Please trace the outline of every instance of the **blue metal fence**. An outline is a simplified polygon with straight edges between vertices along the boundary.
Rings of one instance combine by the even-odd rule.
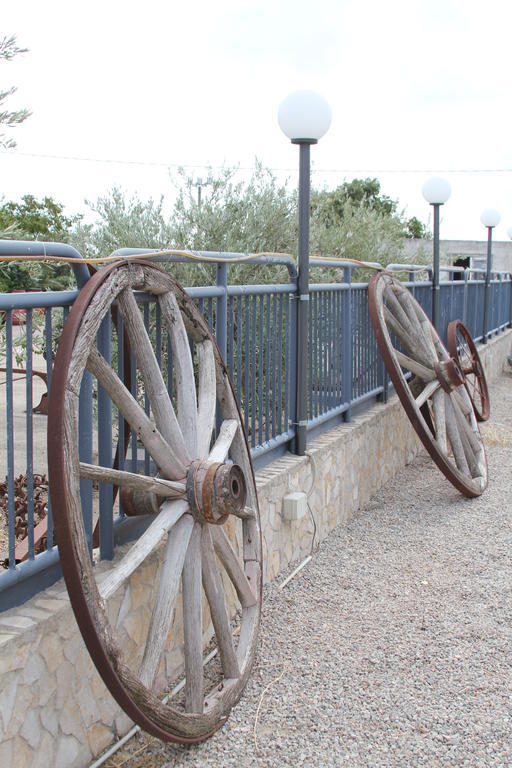
[[[252,263],[288,269],[289,282],[258,285],[228,285],[228,264],[218,264],[216,284],[187,289],[211,326],[230,372],[242,411],[253,459],[257,469],[292,447],[295,435],[295,396],[297,376],[303,374],[308,384],[308,435],[313,435],[351,417],[351,411],[368,401],[387,398],[388,381],[370,323],[367,284],[352,282],[352,266],[345,263],[325,265],[326,282],[310,285],[307,369],[300,374],[296,368],[296,316],[297,276],[294,263],[289,257],[257,257]],[[34,414],[36,372],[46,373],[48,392],[51,387],[52,359],[59,331],[79,291],[46,292],[25,294],[0,294],[0,307],[3,317],[5,372],[4,450],[0,452],[0,480],[6,477],[5,503],[8,523],[0,549],[8,567],[0,572],[0,611],[24,600],[60,577],[57,549],[54,545],[51,507],[48,503],[48,530],[42,553],[36,554],[34,545],[36,476],[46,471],[46,417]],[[104,392],[95,389],[89,374],[84,375],[80,400],[80,459],[90,463],[96,453],[99,464],[112,467],[115,447],[124,443],[124,423]],[[476,339],[482,338],[485,274],[461,272],[462,281],[454,268],[441,286],[441,317],[443,337],[450,319],[462,318]],[[100,520],[99,556],[111,559],[116,543],[128,535],[135,535],[144,521],[112,513],[112,486],[101,485],[97,502]],[[511,275],[495,273],[491,282],[490,326],[495,334],[512,324]],[[172,351],[157,308],[149,296],[139,297],[146,326],[155,340],[157,359],[168,366],[167,377],[172,391]],[[25,475],[26,504],[27,560],[15,563],[16,527],[23,522],[16,508],[15,479],[20,474]],[[151,460],[132,433],[126,459],[120,451],[120,468],[149,472]],[[430,317],[432,284],[411,266],[406,283]],[[87,537],[93,547],[93,493],[91,481],[80,482]],[[98,334],[98,347],[109,361],[114,331],[107,317]],[[17,243],[15,253],[26,251],[44,253],[41,244]],[[71,248],[51,244],[52,252],[62,255],[77,255]],[[79,286],[86,281],[85,265],[78,265],[74,272]],[[119,373],[124,366],[122,345],[115,345]],[[16,312],[23,308],[26,313],[24,326],[15,325]],[[13,252],[13,243],[0,244],[0,252]],[[132,387],[136,387],[136,365],[132,359]],[[26,376],[15,372],[19,368],[26,369]],[[39,348],[39,355],[25,354]],[[123,321],[117,320],[118,335]]]

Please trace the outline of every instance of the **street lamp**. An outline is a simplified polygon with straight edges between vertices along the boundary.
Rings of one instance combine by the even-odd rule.
[[[422,189],[423,195],[427,202],[433,206],[433,269],[432,288],[433,292],[432,307],[432,323],[438,332],[439,330],[440,285],[440,251],[439,228],[439,212],[440,206],[448,200],[451,194],[451,187],[448,181],[439,177],[432,177],[424,183]]]
[[[500,214],[496,209],[488,208],[483,211],[480,218],[482,223],[488,230],[487,249],[487,258],[485,284],[484,313],[483,324],[483,333],[482,342],[486,343],[488,339],[488,324],[490,297],[490,287],[492,267],[492,231],[499,223],[501,218]]]
[[[282,130],[293,144],[298,144],[300,149],[299,162],[299,203],[298,264],[297,350],[296,391],[296,443],[295,450],[298,455],[305,455],[307,439],[307,377],[305,376],[308,333],[309,269],[309,227],[310,205],[310,146],[316,143],[327,131],[331,123],[332,113],[329,105],[325,99],[314,91],[300,90],[290,93],[281,103],[278,110],[278,121]]]

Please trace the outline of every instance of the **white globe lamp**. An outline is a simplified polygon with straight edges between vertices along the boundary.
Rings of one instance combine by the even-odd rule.
[[[446,179],[439,177],[432,177],[423,184],[422,191],[423,195],[427,202],[433,205],[440,205],[445,203],[451,197],[451,185]]]

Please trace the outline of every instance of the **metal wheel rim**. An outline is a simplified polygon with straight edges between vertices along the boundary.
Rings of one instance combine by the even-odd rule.
[[[490,413],[490,398],[483,366],[479,355],[469,330],[461,320],[455,320],[448,325],[447,334],[448,348],[451,356],[456,360],[466,379],[465,384],[477,418],[481,422],[488,420]]]
[[[261,537],[255,480],[240,412],[227,372],[210,330],[199,312],[184,291],[168,274],[148,263],[141,261],[128,264],[115,264],[97,273],[81,291],[68,317],[61,338],[53,372],[48,427],[49,474],[56,540],[59,544],[61,563],[73,610],[86,645],[97,669],[113,696],[129,717],[145,730],[163,740],[191,744],[207,738],[225,722],[231,708],[241,695],[247,681],[254,656],[261,610],[262,560]],[[68,467],[75,459],[67,454],[65,446],[77,441],[77,434],[69,435],[70,427],[65,422],[62,404],[69,393],[69,375],[76,343],[80,336],[82,323],[94,316],[93,301],[101,287],[107,291],[120,275],[124,275],[125,285],[161,293],[163,286],[174,295],[191,336],[198,342],[210,342],[215,362],[216,398],[223,419],[231,418],[239,423],[230,447],[244,463],[248,495],[252,518],[243,522],[243,553],[244,569],[252,574],[252,591],[256,595],[254,605],[242,609],[239,649],[243,641],[247,648],[240,663],[240,676],[212,694],[212,710],[201,714],[177,712],[169,703],[165,705],[144,686],[116,653],[109,653],[112,629],[104,611],[89,558],[77,553],[77,540],[81,540],[82,551],[85,538],[84,528],[77,529],[77,514],[70,514],[74,501],[69,486]],[[136,285],[142,276],[145,285]],[[248,556],[247,549],[254,554]]]
[[[454,397],[466,404],[464,408],[472,413],[465,418],[471,425],[471,429],[478,447],[479,474],[476,478],[461,470],[453,457],[453,449],[445,431],[444,439],[447,444],[446,452],[439,447],[443,440],[440,427],[439,443],[432,432],[436,429],[436,420],[432,404],[432,397],[427,397],[421,408],[411,389],[398,358],[399,353],[393,345],[389,325],[396,322],[394,318],[390,318],[390,310],[384,305],[384,292],[387,291],[387,300],[392,301],[388,292],[396,293],[407,306],[413,321],[415,315],[423,333],[419,340],[422,352],[422,361],[417,361],[415,355],[419,354],[412,343],[407,353],[411,355],[411,363],[415,361],[420,364],[434,363],[434,353],[430,351],[431,344],[435,343],[435,359],[448,369],[451,359],[425,313],[408,290],[388,273],[382,272],[373,277],[369,285],[369,298],[370,314],[379,349],[392,382],[409,419],[426,450],[444,475],[460,492],[469,497],[480,496],[487,484],[487,465],[484,447],[469,398],[461,377],[459,386],[454,386],[452,390],[456,390],[456,396],[450,395],[450,402]],[[435,372],[431,379],[432,388],[439,377]],[[422,391],[427,391],[425,386]]]

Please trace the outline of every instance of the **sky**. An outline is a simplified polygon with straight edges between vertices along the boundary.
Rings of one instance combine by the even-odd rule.
[[[378,176],[383,193],[397,199],[406,213],[431,225],[431,211],[420,190],[431,174],[450,180],[453,195],[441,210],[441,238],[486,239],[479,215],[484,208],[497,207],[502,217],[493,238],[506,241],[512,224],[511,57],[512,4],[503,0],[322,0],[227,0],[186,2],[94,0],[83,3],[19,0],[2,6],[0,36],[16,34],[20,46],[30,49],[24,56],[0,65],[0,89],[15,85],[18,89],[7,108],[28,107],[33,115],[11,133],[18,145],[15,151],[0,151],[0,195],[9,200],[26,194],[49,195],[65,205],[68,213],[88,211],[85,202],[106,194],[115,185],[142,198],[173,199],[173,178],[181,165],[192,178],[206,178],[208,167],[238,167],[242,176],[249,176],[256,158],[293,186],[298,178],[298,152],[277,125],[277,106],[290,91],[304,88],[318,90],[332,106],[333,120],[329,131],[312,150],[312,185],[330,188],[355,177]]]

